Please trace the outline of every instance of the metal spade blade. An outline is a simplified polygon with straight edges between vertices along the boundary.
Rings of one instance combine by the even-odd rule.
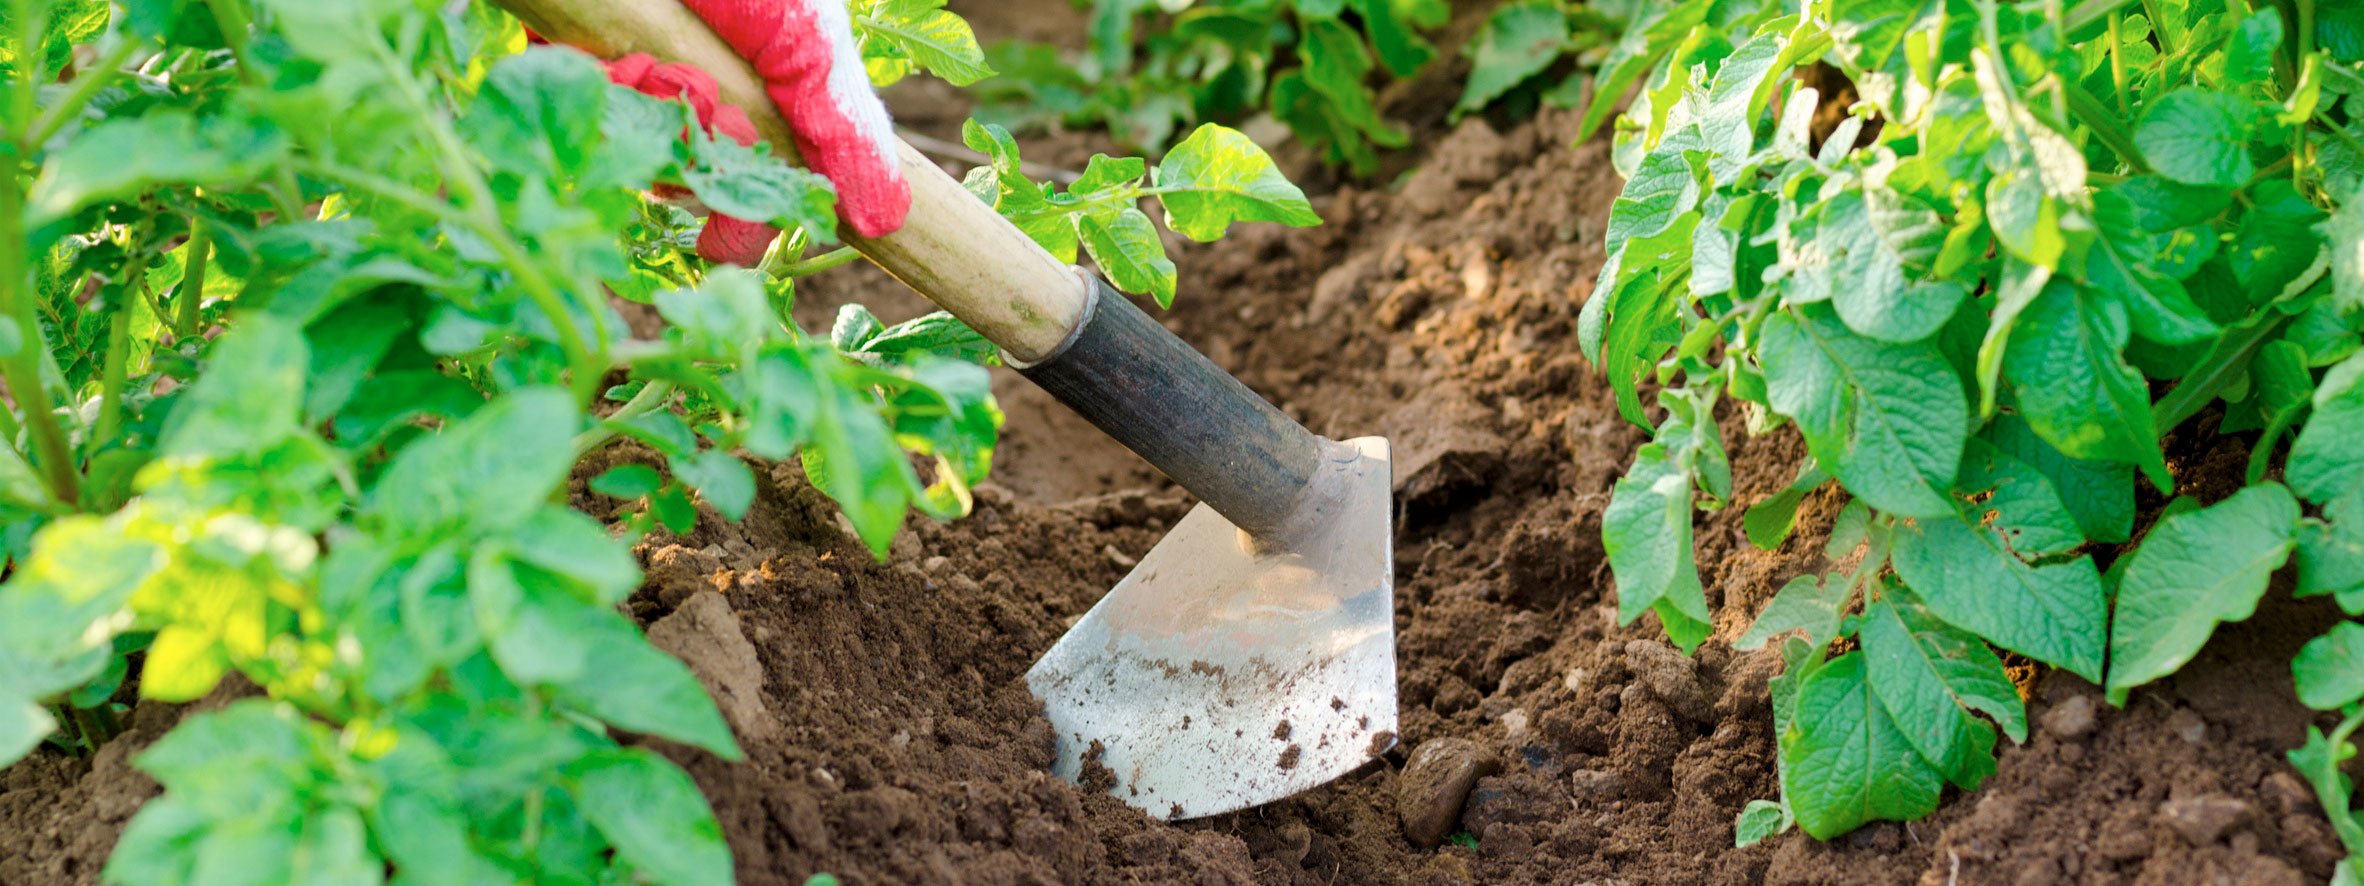
[[[1300,507],[1315,510],[1288,521],[1293,537],[1254,539],[1201,503],[1031,669],[1026,678],[1057,732],[1056,775],[1091,786],[1113,776],[1110,794],[1161,819],[1198,818],[1274,801],[1331,781],[1390,749],[1396,742],[1397,704],[1392,602],[1391,459],[1385,439],[1369,437],[1324,445],[1324,457]]]

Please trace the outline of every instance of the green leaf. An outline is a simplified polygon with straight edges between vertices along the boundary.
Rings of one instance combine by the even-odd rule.
[[[582,512],[565,507],[551,506],[542,508],[511,532],[505,541],[509,554],[516,563],[571,582],[580,596],[602,605],[615,605],[641,584],[641,571],[628,546],[612,535],[604,525]]]
[[[2130,538],[2135,506],[2132,466],[2074,459],[2062,454],[2041,438],[2016,413],[1998,415],[1986,431],[1988,439],[2003,452],[2048,478],[2058,500],[2068,509],[2084,537],[2103,543],[2122,543]]]
[[[1077,180],[1068,186],[1068,193],[1079,195],[1091,194],[1131,184],[1142,178],[1146,173],[1146,161],[1136,157],[1112,157],[1105,154],[1095,153],[1089,160]]]
[[[2123,313],[2102,310],[2085,291],[2055,278],[2024,308],[2004,359],[2003,373],[2013,386],[2021,412],[2034,432],[2061,452],[2075,458],[2129,464],[2142,469],[2161,490],[2171,488],[2162,450],[2153,433],[2154,422],[2147,384],[2120,354],[2130,334]]]
[[[732,217],[770,224],[783,230],[803,229],[816,244],[836,241],[836,193],[827,179],[809,171],[791,166],[761,148],[746,147],[729,138],[714,138],[693,127],[689,141],[697,162],[682,170],[683,180],[711,210]]]
[[[733,883],[732,859],[721,830],[695,783],[672,763],[643,748],[626,748],[594,753],[566,766],[581,813],[616,847],[618,858],[656,882],[673,886]]]
[[[1898,529],[1891,559],[1896,571],[1932,612],[1945,621],[1970,630],[1996,644],[2099,682],[2103,671],[2104,643],[2109,616],[2106,593],[2090,556],[2035,567],[2017,556],[1994,530],[1955,519],[1929,519]]]
[[[572,629],[572,638],[597,654],[597,666],[558,686],[558,696],[568,704],[620,728],[696,745],[730,761],[744,756],[709,695],[680,661],[654,648],[625,617],[611,609],[600,608],[586,611]]]
[[[1841,576],[1838,580],[1806,575],[1794,578],[1781,588],[1747,631],[1732,644],[1734,649],[1746,651],[1758,649],[1774,638],[1794,630],[1803,630],[1807,642],[1817,647],[1825,646],[1839,635],[1842,613],[1854,587]]]
[[[565,478],[575,459],[573,437],[582,423],[574,402],[565,391],[549,388],[526,388],[500,396],[472,415],[402,450],[378,479],[361,509],[364,517],[414,537],[431,537],[463,526],[493,531],[514,525],[538,510]]]
[[[267,315],[246,316],[235,330],[223,336],[198,381],[170,413],[159,446],[161,454],[178,457],[232,457],[269,449],[299,432],[309,354],[302,331],[292,323]]]
[[[655,468],[639,464],[624,464],[613,467],[591,479],[588,486],[591,490],[600,494],[628,500],[638,499],[654,493],[664,482]]]
[[[2247,152],[2257,111],[2250,101],[2235,96],[2183,86],[2147,104],[2133,136],[2146,161],[2162,176],[2180,183],[2234,187],[2242,185],[2257,171]]]
[[[1794,822],[1785,806],[1777,802],[1759,799],[1750,801],[1739,815],[1735,824],[1735,848],[1746,848],[1789,829]]]
[[[1543,71],[1568,48],[1570,36],[1567,19],[1556,0],[1526,0],[1496,8],[1465,52],[1473,62],[1454,112],[1463,113],[1480,109],[1525,80]]]
[[[1984,525],[1992,526],[2019,556],[2027,559],[2069,553],[2085,541],[2081,527],[2047,477],[2034,467],[1982,440],[1972,439],[1967,445],[1965,462],[1956,488],[1971,499],[1970,509]]]
[[[1746,509],[1743,520],[1744,530],[1751,543],[1763,550],[1776,550],[1790,535],[1794,526],[1797,509],[1807,495],[1819,488],[1831,478],[1810,460],[1801,467],[1798,475],[1788,487]]]
[[[2135,204],[2116,193],[2106,191],[2095,194],[2094,220],[2100,232],[2086,266],[2088,286],[2117,300],[2131,320],[2134,332],[2147,340],[2171,346],[2199,342],[2219,332],[2219,326],[2194,302],[2181,283],[2159,271],[2153,258],[2157,250],[2152,239],[2137,225]]]
[[[2316,228],[2329,250],[2333,302],[2346,313],[2364,311],[2364,187],[2346,196],[2344,203]]]
[[[27,698],[0,697],[0,767],[13,764],[35,748],[56,729],[56,722],[43,706]]]
[[[1628,624],[1663,601],[1669,601],[1669,610],[1697,623],[1711,622],[1694,562],[1691,541],[1691,475],[1676,464],[1660,444],[1646,445],[1627,474],[1616,483],[1609,506],[1603,514],[1603,541],[1618,588],[1619,624]]]
[[[1963,740],[1969,733],[1993,728],[1968,716],[1971,709],[1992,717],[2014,741],[2024,742],[2027,733],[2024,708],[2000,661],[1979,638],[1939,620],[1896,588],[1867,603],[1860,633],[1868,682],[1903,734],[1927,762],[1966,790],[1973,790],[1995,767],[1990,753],[1976,742]]]
[[[780,328],[779,315],[773,311],[754,272],[743,268],[724,267],[711,270],[697,289],[676,289],[659,292],[653,301],[666,321],[684,334],[690,343],[714,356],[737,358],[742,350],[778,336]]]
[[[1346,0],[1362,20],[1375,54],[1390,74],[1400,78],[1410,77],[1436,56],[1434,47],[1418,35],[1416,28],[1441,26],[1450,15],[1450,8],[1444,0]]]
[[[1929,338],[1946,322],[1969,293],[1959,284],[1946,281],[1915,282],[1908,279],[1907,255],[1896,250],[1901,240],[1927,248],[1913,254],[1933,256],[1946,231],[1932,211],[1899,205],[1874,208],[1859,192],[1846,191],[1822,207],[1813,248],[1825,266],[1832,305],[1849,328],[1868,337],[1907,344]],[[1883,222],[1875,228],[1874,215]]]
[[[1321,223],[1302,191],[1281,173],[1265,150],[1239,131],[1215,124],[1203,124],[1161,160],[1154,177],[1169,228],[1201,243],[1219,239],[1233,222],[1270,221],[1293,227],[1309,227]]]
[[[867,38],[883,39],[907,54],[918,65],[955,86],[967,86],[994,74],[969,24],[956,14],[943,10],[944,0],[885,0],[856,21]]]
[[[602,613],[580,598],[542,582],[522,582],[506,558],[492,548],[480,548],[471,555],[466,579],[471,607],[492,658],[512,681],[525,688],[582,679],[598,654],[604,663],[605,650],[593,649],[583,631],[583,623],[602,617]]]
[[[699,491],[702,496],[729,520],[741,520],[753,502],[756,494],[755,479],[747,465],[726,451],[706,448],[688,456],[674,458],[670,463],[674,474]]]
[[[1084,248],[1119,289],[1131,293],[1152,295],[1162,308],[1171,308],[1176,292],[1177,268],[1165,254],[1164,246],[1150,218],[1136,208],[1128,206],[1104,216],[1078,215],[1075,221]]]
[[[1001,352],[998,347],[948,312],[938,311],[887,327],[866,341],[860,353],[878,356],[889,363],[909,365],[929,356],[977,364],[991,365]]]
[[[1848,491],[1878,509],[1908,516],[1941,516],[1951,512],[1949,492],[1960,463],[1964,437],[1968,434],[1968,404],[1951,368],[1932,344],[1890,344],[1852,334],[1826,310],[1810,307],[1769,317],[1762,328],[1759,359],[1766,371],[1770,406],[1797,422],[1818,462],[1829,466]]]
[[[1942,785],[1941,775],[1922,760],[1866,682],[1864,654],[1849,652],[1813,672],[1798,686],[1794,715],[1779,737],[1784,791],[1799,826],[1817,839],[1830,839],[1874,820],[1915,820],[1935,810]]]
[[[2216,505],[2161,520],[2133,554],[2118,585],[2116,621],[2111,630],[2111,665],[2106,686],[2119,698],[2131,688],[2171,674],[2198,652],[2218,623],[2246,620],[2254,611],[2273,571],[2281,567],[2292,551],[2299,514],[2298,502],[2280,484],[2250,486]]]
[[[87,207],[106,202],[127,200],[161,184],[192,184],[231,189],[277,168],[289,147],[285,135],[252,119],[223,113],[199,118],[180,110],[162,110],[136,117],[116,117],[87,130],[48,158],[26,197],[26,229],[36,232],[36,246],[49,242],[39,233]]]
[[[2322,519],[2303,521],[2296,534],[2297,580],[2294,595],[2300,597],[2338,594],[2342,606],[2352,615],[2364,615],[2364,490],[2353,490],[2333,498],[2322,505]]]
[[[2364,624],[2348,621],[2335,624],[2328,633],[2305,644],[2294,658],[2292,665],[2298,696],[2302,703],[2319,710],[2335,710],[2364,699]]]
[[[2293,490],[2310,501],[2323,502],[2364,486],[2364,448],[2355,444],[2364,438],[2364,353],[2347,358],[2327,372],[2314,391],[2312,414],[2293,443],[2285,465],[2286,479]]]

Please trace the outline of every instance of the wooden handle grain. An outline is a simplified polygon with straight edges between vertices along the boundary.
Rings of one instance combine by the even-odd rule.
[[[900,166],[912,189],[912,208],[903,228],[880,238],[862,238],[841,230],[842,238],[887,272],[959,318],[1020,361],[1036,361],[1057,351],[1080,321],[1089,291],[1084,277],[1056,259],[911,146],[898,140]],[[744,109],[775,154],[796,162],[792,128],[773,105],[749,64],[686,7],[670,0],[495,0],[544,37],[610,58],[640,51],[667,61],[696,65],[714,77],[723,100]]]

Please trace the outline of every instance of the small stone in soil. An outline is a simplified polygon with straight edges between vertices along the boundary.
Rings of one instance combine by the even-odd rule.
[[[1443,841],[1459,818],[1464,803],[1478,780],[1499,770],[1499,763],[1483,746],[1462,738],[1439,738],[1426,741],[1413,751],[1395,786],[1399,820],[1405,838],[1418,848],[1433,848]]]
[[[2170,716],[2166,724],[2169,731],[2187,743],[2196,746],[2204,745],[2207,741],[2208,725],[2198,714],[2187,708],[2178,708]]]
[[[1102,555],[1115,567],[1128,570],[1134,568],[1138,563],[1138,559],[1128,555],[1117,549],[1114,544],[1103,546]]]
[[[2042,717],[2041,723],[2044,729],[2056,737],[2066,740],[2080,739],[2091,733],[2095,727],[2097,718],[2093,700],[2090,695],[2078,694],[2069,697],[2046,712]]]
[[[2159,807],[2157,819],[2195,846],[2211,845],[2252,817],[2253,808],[2250,802],[2226,795],[2213,793],[2167,801]]]
[[[1579,769],[1570,775],[1571,795],[1580,802],[1600,804],[1620,798],[1625,790],[1625,780],[1623,776],[1613,771],[1590,769]]]
[[[1625,649],[1627,664],[1638,675],[1640,684],[1675,712],[1694,722],[1708,722],[1714,718],[1713,706],[1698,675],[1696,662],[1668,645],[1650,639],[1627,642]]]

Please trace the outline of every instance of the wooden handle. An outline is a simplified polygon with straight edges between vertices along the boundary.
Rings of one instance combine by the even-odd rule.
[[[1020,361],[1035,361],[1055,353],[1079,323],[1089,294],[1084,277],[1048,253],[909,144],[898,142],[900,168],[913,189],[911,210],[903,229],[879,238],[861,238],[843,230],[840,237],[888,273],[953,314]],[[743,109],[778,157],[797,162],[792,127],[776,110],[751,66],[689,9],[671,0],[495,0],[544,37],[609,58],[637,52],[702,68],[715,79],[722,99]]]

